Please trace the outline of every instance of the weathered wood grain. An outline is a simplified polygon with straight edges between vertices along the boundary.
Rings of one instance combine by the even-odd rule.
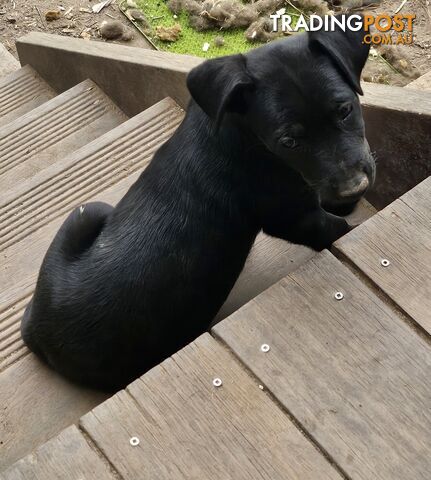
[[[16,183],[26,182],[30,178],[42,170],[51,166],[60,158],[75,151],[126,121],[127,117],[94,82],[87,80],[57,96],[0,128],[0,200],[7,195]]]
[[[349,259],[371,279],[397,304],[406,312],[424,329],[431,335],[431,176],[415,188],[390,205],[369,221],[357,228],[335,243],[335,248]],[[381,265],[381,259],[388,259],[391,264],[386,268]]]
[[[27,65],[1,79],[0,80],[0,127],[5,125],[36,108],[53,98],[56,94],[42,78],[37,73],[37,72],[28,65]],[[2,67],[0,65],[0,72]]]
[[[108,465],[90,447],[83,436],[75,426],[71,426],[24,458],[20,460],[0,475],[0,480],[113,480],[117,477],[112,473]]]
[[[81,419],[81,425],[124,478],[192,480],[264,479],[271,480],[342,479],[337,472],[248,374],[231,354],[206,333],[181,351],[133,383],[129,387],[95,409]],[[135,435],[140,441],[138,446],[132,447],[128,441]],[[216,376],[224,383],[217,389],[212,383]]]
[[[429,480],[431,476],[431,349],[428,342],[399,317],[351,272],[328,252],[323,252],[262,294],[230,317],[212,329],[239,357],[337,463],[352,480]],[[262,343],[269,343],[271,350],[265,354],[259,349]],[[344,299],[338,302],[334,297],[336,291],[344,292]]]
[[[0,472],[75,421],[82,415],[107,398],[106,394],[87,390],[69,383],[39,361],[33,354],[29,354],[0,374]]]

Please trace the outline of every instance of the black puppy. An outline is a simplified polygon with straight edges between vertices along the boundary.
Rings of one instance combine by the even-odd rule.
[[[101,203],[88,204],[73,211],[56,235],[44,259],[34,296],[25,313],[22,326],[23,337],[28,346],[51,366],[72,380],[101,389],[114,390],[122,387],[205,331],[235,283],[257,234],[262,229],[269,234],[321,250],[350,230],[346,221],[323,210],[322,202],[332,208],[355,204],[373,181],[374,165],[364,134],[364,125],[357,93],[361,93],[359,79],[369,48],[362,43],[363,32],[338,32],[299,35],[264,46],[245,55],[236,55],[208,61],[195,68],[187,78],[192,99],[185,119],[172,138],[161,147],[148,167],[115,208]]]

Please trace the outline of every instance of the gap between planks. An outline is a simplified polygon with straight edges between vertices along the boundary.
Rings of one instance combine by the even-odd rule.
[[[114,465],[98,446],[96,442],[92,438],[88,432],[82,427],[79,420],[74,424],[83,437],[90,449],[94,451],[95,453],[105,465],[117,480],[125,480],[123,476],[117,470]],[[108,401],[108,399],[104,401]]]
[[[295,427],[316,450],[321,455],[322,455],[344,480],[353,480],[336,462],[326,449],[314,438],[294,415],[278,400],[269,388],[264,384],[262,380],[258,378],[246,364],[242,362],[238,355],[224,342],[222,338],[217,335],[215,331],[211,330],[210,333],[212,337],[219,345],[230,353],[233,359],[245,372],[252,380],[264,387],[264,393],[269,397],[270,401],[286,415]]]
[[[398,304],[372,279],[357,265],[340,250],[336,246],[332,246],[330,252],[366,286],[392,311],[398,316],[417,334],[428,343],[431,344],[431,337],[426,329],[421,325]]]

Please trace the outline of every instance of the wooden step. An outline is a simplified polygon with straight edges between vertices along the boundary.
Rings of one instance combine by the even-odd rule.
[[[87,80],[4,126],[0,130],[0,200],[17,184],[26,181],[61,158],[85,145],[128,119],[93,82]]]
[[[0,43],[0,78],[1,78],[19,69],[20,65],[18,61],[14,58],[12,54],[10,54],[4,45]]]
[[[372,219],[351,232],[336,243],[335,247],[340,254],[354,264],[368,277],[425,331],[431,336],[431,187],[431,176],[381,211]],[[381,264],[384,259],[389,260],[389,265],[385,266]]]
[[[353,273],[327,251],[321,253],[213,328],[213,332],[228,346],[301,426],[345,473],[345,478],[383,480],[429,479],[431,471],[431,414],[431,350],[429,342],[381,299]],[[423,301],[427,301],[430,279],[421,294]],[[338,301],[334,294],[340,290],[345,297]],[[265,343],[270,347],[265,354],[260,347]],[[429,222],[427,234],[431,235]]]
[[[183,112],[171,99],[166,99],[119,126],[76,152],[41,171],[35,176],[10,190],[9,202],[1,206],[2,242],[12,240],[0,254],[0,438],[0,470],[26,454],[81,416],[105,397],[70,384],[42,365],[34,355],[30,354],[21,340],[19,326],[23,311],[31,296],[39,267],[46,249],[63,220],[74,207],[91,200],[101,200],[114,204],[120,199],[146,166],[156,150],[170,137],[183,118]]]
[[[56,96],[56,92],[28,65],[0,79],[0,128],[15,119],[41,105]]]

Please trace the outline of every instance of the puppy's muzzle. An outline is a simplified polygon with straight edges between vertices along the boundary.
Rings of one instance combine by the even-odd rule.
[[[361,173],[350,181],[339,190],[338,196],[342,201],[355,199],[363,196],[366,191],[370,185],[370,181],[368,175],[365,173]]]

